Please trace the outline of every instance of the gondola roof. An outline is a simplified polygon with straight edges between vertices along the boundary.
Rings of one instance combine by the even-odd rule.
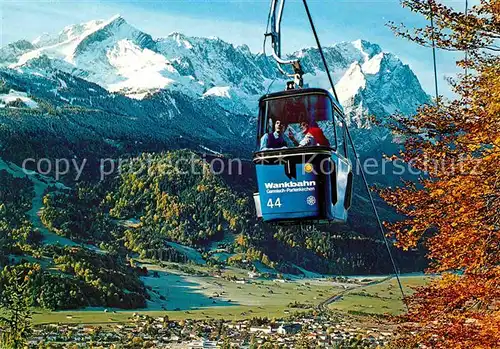
[[[344,115],[344,111],[342,107],[328,90],[321,88],[303,88],[299,89],[291,89],[277,92],[269,93],[264,95],[259,98],[259,106],[263,101],[267,100],[281,97],[292,96],[297,96],[309,94],[318,94],[325,95],[329,97],[337,113]]]

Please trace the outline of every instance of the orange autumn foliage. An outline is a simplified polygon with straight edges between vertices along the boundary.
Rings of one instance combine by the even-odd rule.
[[[401,248],[415,247],[422,240],[426,246],[431,264],[429,271],[442,275],[428,285],[418,289],[407,301],[409,312],[401,317],[404,322],[398,345],[408,347],[420,346],[434,348],[500,348],[500,60],[498,42],[500,38],[500,0],[483,0],[466,15],[434,1],[406,0],[403,5],[429,18],[431,6],[436,25],[434,34],[437,46],[447,50],[468,50],[469,60],[458,62],[460,66],[467,67],[469,74],[460,76],[452,85],[458,97],[451,101],[440,99],[436,104],[422,107],[414,118],[394,117],[394,130],[405,135],[405,149],[396,157],[425,172],[419,183],[405,182],[403,187],[381,190],[381,197],[407,218],[387,226]],[[430,27],[412,31],[391,25],[398,34],[423,45],[428,45],[431,39],[432,31]]]

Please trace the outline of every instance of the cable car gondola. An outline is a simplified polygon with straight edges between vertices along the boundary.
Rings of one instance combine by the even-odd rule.
[[[337,222],[346,222],[347,212],[351,205],[353,178],[351,164],[347,156],[347,147],[343,146],[344,153],[338,152],[337,135],[342,113],[342,109],[327,90],[316,88],[303,88],[268,94],[260,97],[257,136],[258,149],[254,154],[253,160],[256,168],[258,192],[254,194],[257,216],[267,222],[288,223],[295,222],[299,223],[310,222],[322,223]],[[304,132],[304,139],[308,129],[316,129],[314,133],[323,135],[321,143],[313,137],[312,144],[300,144],[294,134],[301,125]],[[269,144],[268,138],[283,139],[289,137],[288,144],[295,140],[295,146],[287,146],[280,141]]]
[[[297,223],[312,222],[317,223],[346,222],[347,212],[351,205],[353,180],[352,167],[347,155],[347,139],[343,136],[342,153],[338,151],[338,127],[347,130],[342,107],[328,90],[317,88],[303,88],[303,72],[299,60],[285,60],[281,58],[280,35],[280,26],[284,5],[284,0],[277,6],[277,0],[272,0],[269,18],[271,32],[265,34],[266,39],[270,36],[272,40],[272,55],[278,64],[278,69],[284,74],[295,79],[287,83],[286,91],[267,94],[259,99],[259,113],[257,125],[257,150],[252,158],[256,168],[258,192],[254,194],[257,216],[266,222],[287,223]],[[280,65],[292,65],[294,73],[289,75]]]

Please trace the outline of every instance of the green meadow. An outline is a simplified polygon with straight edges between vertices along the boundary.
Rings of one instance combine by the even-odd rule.
[[[396,315],[405,311],[405,306],[402,300],[401,292],[395,278],[380,283],[369,286],[360,287],[345,293],[340,300],[330,304],[329,309],[344,312],[352,311],[356,312],[379,315],[384,314]],[[413,293],[415,287],[422,286],[429,282],[432,277],[423,275],[421,276],[406,276],[400,277],[405,295],[409,295]]]

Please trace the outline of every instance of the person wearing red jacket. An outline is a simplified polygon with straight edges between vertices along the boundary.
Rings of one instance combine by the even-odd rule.
[[[291,134],[289,135],[291,140],[293,141],[295,145],[300,147],[317,145],[330,147],[330,143],[323,133],[322,129],[316,126],[310,126],[309,121],[300,121],[300,127],[304,137],[300,142],[295,139]]]

